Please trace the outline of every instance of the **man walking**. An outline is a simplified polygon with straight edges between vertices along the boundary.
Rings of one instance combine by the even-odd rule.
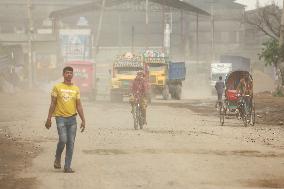
[[[219,102],[220,103],[222,100],[222,96],[224,91],[225,85],[223,81],[222,80],[222,76],[219,76],[219,81],[216,82],[215,87],[215,88],[217,92],[218,97],[218,101],[216,103],[216,108]]]
[[[64,170],[65,173],[72,173],[75,171],[71,169],[71,164],[76,134],[77,126],[76,116],[78,112],[82,122],[80,127],[82,133],[85,128],[85,120],[82,105],[80,99],[80,93],[79,88],[72,83],[73,73],[73,67],[65,67],[63,70],[63,75],[64,81],[55,85],[52,90],[51,97],[51,102],[47,119],[45,126],[48,130],[51,126],[51,117],[54,115],[56,122],[59,138],[57,146],[54,164],[55,169],[61,169],[61,155],[66,144],[66,150]]]

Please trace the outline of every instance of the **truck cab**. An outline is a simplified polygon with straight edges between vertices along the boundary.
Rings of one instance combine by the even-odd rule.
[[[123,96],[128,95],[129,95],[129,90],[132,83],[136,76],[137,71],[142,70],[144,70],[144,68],[141,56],[133,54],[129,52],[122,55],[117,56],[113,64],[112,74],[111,85],[110,97],[111,101],[116,102],[122,101],[123,100]]]
[[[151,96],[162,95],[163,99],[166,100],[170,97],[168,96],[171,95],[172,99],[177,99],[178,101],[181,97],[181,92],[182,82],[185,78],[186,71],[185,66],[185,62],[170,62],[168,57],[166,57],[164,53],[162,53],[155,51],[146,51],[143,55],[143,61],[146,66],[147,66],[150,86],[151,86]]]
[[[146,66],[147,64],[148,72],[149,82],[151,89],[151,96],[155,96],[160,94],[162,95],[164,99],[168,99],[169,93],[169,89],[167,84],[168,72],[168,59],[164,54],[157,51],[154,51],[148,50],[143,53],[143,61]]]
[[[149,81],[151,85],[164,86],[166,83],[166,78],[168,70],[168,68],[167,64],[160,63],[156,64],[158,63],[150,64],[152,63],[148,64],[149,76]]]

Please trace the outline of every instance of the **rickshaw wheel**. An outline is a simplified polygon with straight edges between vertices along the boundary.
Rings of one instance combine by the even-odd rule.
[[[250,123],[253,127],[255,124],[255,116],[256,118],[255,113],[255,105],[253,102],[252,108],[250,120]]]
[[[221,126],[225,125],[224,124],[225,113],[225,109],[222,103],[219,109],[219,113],[220,121]]]
[[[247,117],[248,116],[244,113],[243,112],[242,119],[243,123],[246,128],[248,122]]]

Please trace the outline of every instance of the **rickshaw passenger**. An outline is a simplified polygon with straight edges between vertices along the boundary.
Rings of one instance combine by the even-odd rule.
[[[246,78],[242,78],[239,83],[237,87],[237,91],[240,95],[244,96],[247,95],[251,96],[252,94],[252,83],[250,82],[248,77],[244,77]]]
[[[245,94],[246,88],[246,83],[244,78],[241,78],[239,83],[237,87],[237,91],[239,95],[240,94],[242,96],[246,95]]]
[[[250,110],[252,106],[253,90],[252,81],[248,79],[250,78],[246,77],[245,79],[246,85],[245,93],[246,97],[245,97],[247,104],[249,108]]]
[[[229,82],[227,85],[227,90],[235,90],[234,85],[232,82]]]
[[[249,81],[248,77],[244,77],[246,78],[241,78],[240,82],[237,88],[237,90],[238,94],[239,94],[244,97],[246,103],[248,108],[250,109],[251,108],[252,96],[252,85]]]
[[[232,77],[231,78],[227,80],[225,95],[226,95],[226,99],[230,101],[234,101],[237,100],[236,93],[237,95],[237,92],[234,86],[234,81]]]
[[[253,94],[253,90],[252,81],[250,81],[248,77],[245,78],[246,86],[245,95],[249,95],[251,98]]]

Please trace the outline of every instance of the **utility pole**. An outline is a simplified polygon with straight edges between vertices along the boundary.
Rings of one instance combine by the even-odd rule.
[[[181,26],[180,31],[181,29],[180,33],[180,37],[181,43],[180,42],[181,48],[180,46],[181,52],[181,58],[182,56],[184,60],[185,58],[185,44],[184,29],[184,13],[182,9],[180,12],[180,24],[181,22],[180,28]]]
[[[197,13],[196,18],[196,60],[198,64],[199,62],[199,16]]]
[[[102,24],[104,16],[105,6],[106,0],[102,0],[101,9],[99,20],[98,27],[96,34],[95,43],[96,43],[95,46],[96,47],[95,50],[95,59],[97,55],[99,50],[100,36],[101,34]]]
[[[121,19],[121,13],[119,9],[118,11],[118,45],[121,49],[122,44],[121,46],[121,31],[122,25],[121,22],[122,24]]]
[[[146,24],[146,49],[150,48],[149,47],[149,38],[148,40],[149,36],[149,0],[146,0],[145,6],[146,16],[145,20]]]
[[[27,6],[28,22],[28,80],[29,88],[32,88],[33,86],[33,71],[32,54],[32,40],[33,24],[32,15],[31,11],[32,7],[31,0],[27,0]]]
[[[135,29],[133,25],[132,24],[131,35],[131,52],[133,55],[134,51],[134,37]]]
[[[167,14],[165,23],[164,36],[164,41],[165,55],[169,57],[170,57],[171,43],[171,36],[172,20],[172,16],[170,12],[169,14]]]
[[[256,7],[257,9],[261,7],[260,6],[259,0],[256,0]]]
[[[162,2],[162,21],[163,25],[162,23],[163,35],[163,39],[165,39],[165,7],[164,0]],[[163,41],[163,53],[167,52],[165,50],[165,44]]]
[[[215,33],[214,18],[214,0],[212,0],[211,7],[211,61],[214,61],[215,59],[215,41],[214,37]]]

